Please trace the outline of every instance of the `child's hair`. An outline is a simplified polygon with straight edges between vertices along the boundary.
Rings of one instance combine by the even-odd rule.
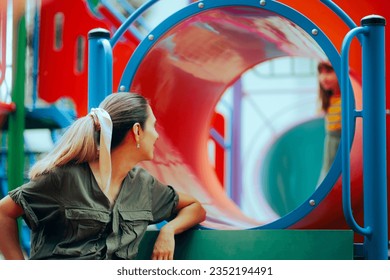
[[[330,90],[324,90],[320,83],[319,88],[319,97],[321,101],[321,107],[324,112],[328,112],[328,109],[330,105],[330,99],[333,94],[334,93]],[[326,62],[320,62],[317,67],[318,73],[319,73],[324,70],[327,71],[334,71],[334,70],[330,63]]]

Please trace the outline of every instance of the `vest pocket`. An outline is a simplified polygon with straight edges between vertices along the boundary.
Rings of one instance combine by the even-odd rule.
[[[110,216],[108,212],[92,209],[68,208],[65,211],[65,215],[67,222],[66,231],[64,241],[60,242],[55,248],[53,252],[55,254],[73,256],[78,256],[80,257],[96,253],[98,246],[98,241],[100,238],[110,220]]]
[[[115,253],[119,258],[126,259],[134,259],[138,251],[138,247],[141,240],[150,222],[153,221],[153,217],[151,211],[146,210],[136,211],[131,211],[119,210],[120,218],[119,224],[121,232],[120,234],[121,238],[120,245],[120,249]]]

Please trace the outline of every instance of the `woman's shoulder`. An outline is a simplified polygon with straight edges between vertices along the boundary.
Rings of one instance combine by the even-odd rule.
[[[133,182],[136,181],[148,182],[152,182],[155,180],[153,176],[145,169],[139,166],[137,166],[132,169],[128,173]]]
[[[52,169],[47,175],[58,179],[66,178],[70,178],[76,176],[76,177],[80,176],[84,176],[88,173],[88,169],[86,163],[83,163],[79,164],[69,164],[62,166],[58,166]]]

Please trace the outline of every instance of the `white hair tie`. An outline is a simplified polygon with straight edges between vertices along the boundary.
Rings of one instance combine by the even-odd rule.
[[[99,167],[101,180],[103,184],[103,189],[105,194],[109,194],[108,193],[110,187],[111,179],[111,174],[112,170],[111,165],[111,154],[110,156],[112,133],[112,121],[109,114],[104,109],[100,108],[92,108],[90,113],[94,121],[96,131],[100,131],[100,137],[99,160]]]

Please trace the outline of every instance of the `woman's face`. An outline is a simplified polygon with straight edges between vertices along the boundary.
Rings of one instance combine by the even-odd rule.
[[[143,152],[144,158],[146,160],[152,160],[154,156],[154,145],[159,136],[158,132],[156,130],[156,119],[152,110],[150,106],[148,108],[148,117],[145,123],[145,124],[142,137],[140,141],[140,148]]]
[[[321,67],[319,71],[319,82],[324,91],[330,91],[334,91],[332,92],[338,91],[339,87],[337,76],[332,67]]]

